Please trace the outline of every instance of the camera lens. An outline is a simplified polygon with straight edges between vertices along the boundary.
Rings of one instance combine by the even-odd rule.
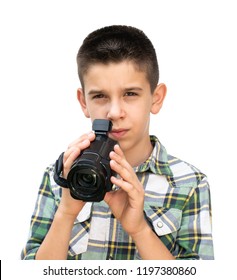
[[[82,151],[80,155],[74,162],[68,174],[67,178],[68,186],[70,190],[71,195],[73,198],[85,201],[96,202],[102,201],[104,199],[106,192],[112,191],[112,184],[110,180],[111,176],[116,174],[110,167],[110,160],[109,153],[113,150],[114,146],[117,142],[112,139],[108,137],[107,133],[111,130],[112,126],[112,122],[107,120],[95,120],[93,123],[93,129],[96,134],[95,140],[91,142],[90,146]]]
[[[94,186],[96,183],[96,175],[94,174],[90,174],[80,173],[82,174],[78,174],[78,181],[79,185],[81,185],[85,187],[88,187],[86,186],[90,187]]]

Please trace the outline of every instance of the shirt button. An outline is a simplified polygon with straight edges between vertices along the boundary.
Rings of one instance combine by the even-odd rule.
[[[157,224],[158,229],[159,228],[162,228],[163,226],[163,224],[160,220]]]

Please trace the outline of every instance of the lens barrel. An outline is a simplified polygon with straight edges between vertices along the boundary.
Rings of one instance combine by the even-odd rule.
[[[89,201],[96,202],[103,200],[106,193],[112,190],[113,185],[110,180],[110,176],[116,176],[115,172],[111,170],[109,162],[110,162],[109,153],[113,150],[114,146],[117,142],[110,138],[105,134],[98,134],[96,138],[87,149],[83,150],[80,156],[76,159],[71,168],[68,175],[67,180],[69,184],[70,192],[73,198],[85,201]]]

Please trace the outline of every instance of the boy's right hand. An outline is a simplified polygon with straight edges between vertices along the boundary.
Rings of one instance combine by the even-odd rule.
[[[91,142],[95,140],[95,136],[94,132],[90,132],[90,133],[82,135],[82,136],[73,142],[69,145],[67,151],[64,152],[63,165],[64,166],[63,171],[63,177],[66,179],[71,167],[73,163],[80,154],[82,150],[83,150],[89,147]],[[70,190],[67,188],[62,188],[62,196],[61,201],[59,205],[58,211],[62,214],[73,216],[73,218],[76,218],[79,213],[84,205],[86,203],[80,200],[77,200],[71,197]]]

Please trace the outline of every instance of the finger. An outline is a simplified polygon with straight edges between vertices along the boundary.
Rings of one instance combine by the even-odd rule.
[[[75,156],[78,156],[82,150],[86,148],[90,145],[90,141],[87,139],[86,139],[81,142],[77,143],[77,145],[72,146],[65,151],[64,154],[64,162],[66,162],[69,157],[73,155],[71,154],[75,154]]]
[[[112,151],[110,154],[111,161],[110,162],[110,166],[115,172],[119,174],[122,178],[130,183],[137,182],[138,180],[136,175],[132,167],[127,161],[123,154],[123,153],[119,147],[120,150],[118,155],[115,151]]]
[[[129,197],[131,200],[136,202],[136,204],[139,203],[143,203],[144,199],[144,189],[142,188],[137,188],[136,185],[134,185],[121,179],[117,178],[113,176],[111,178],[111,182],[127,193]]]
[[[117,143],[114,147],[114,151],[119,155],[122,157],[126,157],[125,156],[122,150],[118,144]]]
[[[117,151],[112,151],[110,152],[110,156],[111,160],[113,160],[117,162],[119,164],[125,168],[130,169],[128,170],[133,170],[133,169],[129,163],[127,161],[121,149],[119,147],[119,150],[115,149]]]
[[[132,189],[132,185],[129,183],[125,181],[121,178],[118,178],[114,176],[111,177],[111,182],[118,187],[122,189],[127,192],[128,192]]]
[[[69,145],[67,150],[65,151],[64,156],[64,164],[66,161],[73,152],[75,156],[76,157],[80,155],[81,150],[87,148],[93,140],[94,140],[95,136],[94,132],[88,132],[90,133],[86,134],[83,135],[79,138],[74,141]]]
[[[67,178],[68,173],[73,163],[80,154],[82,150],[83,150],[90,146],[91,141],[90,143],[89,139],[86,139],[80,143],[76,146],[74,146],[68,149],[64,154],[63,165],[64,165],[63,174],[64,177]]]
[[[125,162],[123,165],[121,161],[119,162],[113,159],[110,161],[110,165],[111,169],[113,169],[116,173],[120,175],[120,177],[124,179],[126,181],[131,182],[132,180],[133,175],[134,171],[129,168],[129,166],[126,166]]]
[[[113,169],[117,173],[118,173],[121,178],[117,178],[110,180],[117,186],[123,188],[126,192],[130,192],[131,190],[135,190],[142,194],[144,190],[144,189],[141,183],[138,179],[132,168],[128,170],[117,163],[115,161],[111,160],[111,165]]]
[[[76,146],[80,143],[87,139],[89,139],[89,141],[93,141],[95,138],[95,133],[92,131],[86,134],[84,134],[80,137],[71,143],[69,144],[68,148],[70,148],[74,146]]]

